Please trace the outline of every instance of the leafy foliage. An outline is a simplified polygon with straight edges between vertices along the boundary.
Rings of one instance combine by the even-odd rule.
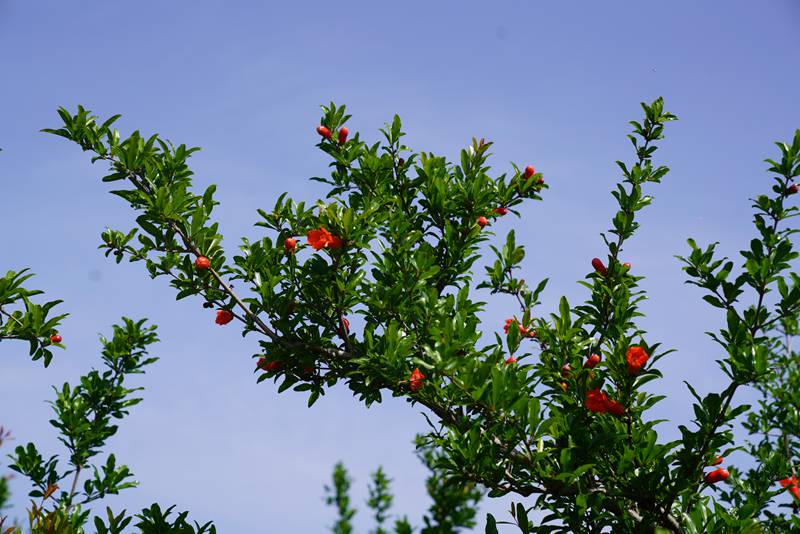
[[[632,122],[633,161],[618,163],[622,178],[612,193],[619,206],[603,239],[608,253],[591,261],[592,269],[581,282],[589,293],[586,302],[573,306],[563,297],[553,313],[534,313],[548,279],[530,285],[516,276],[526,256],[511,230],[499,244],[493,241],[492,224],[527,200],[540,200],[548,185],[531,166],[493,177],[487,164],[491,143],[474,139],[455,162],[405,146],[399,117],[387,124],[380,142],[369,144],[343,130],[349,115],[333,104],[323,108],[318,147],[330,157],[330,176],[313,178],[327,186],[327,196],[309,207],[282,194],[271,211],[259,210],[264,236],[256,241],[242,240],[238,253],[226,258],[217,224],[211,221],[215,187],[194,194],[188,160],[195,149],[135,133],[124,139],[112,126],[116,116],[101,123],[81,106],[74,114],[61,108],[62,128],[46,130],[73,141],[111,168],[103,180],[121,186],[115,191],[137,214],[137,227],[128,231],[109,230],[101,234],[106,255],[143,263],[151,277],[169,276],[179,299],[198,294],[207,307],[242,323],[243,334],[258,334],[258,380],[274,379],[280,390],[307,392],[310,405],[341,380],[368,406],[389,394],[423,405],[436,419],[425,439],[440,451],[436,471],[455,484],[480,484],[494,497],[512,493],[528,502],[513,505],[511,522],[522,532],[739,532],[782,522],[768,507],[776,493],[767,489],[795,455],[791,436],[788,452],[752,451],[763,464],[749,476],[720,467],[710,479],[703,467],[736,449],[731,428],[749,412],[747,424],[765,426],[772,414],[733,403],[738,388],[766,384],[780,358],[771,331],[797,315],[800,287],[790,265],[797,256],[790,239],[796,230],[785,224],[797,211],[788,201],[799,189],[793,181],[800,171],[800,132],[791,144],[779,143],[781,161],[768,161],[775,176],[771,194],[754,199],[756,233],[736,275],[735,263],[690,240],[690,255],[683,259],[689,282],[703,289],[705,301],[726,313],[726,328],[711,335],[725,353],[719,364],[732,382],[721,392],[700,396],[693,387],[695,420],[680,427],[681,440],[663,443],[646,414],[660,399],[644,387],[661,376],[656,363],[669,352],[637,325],[644,293],[638,271],[624,260],[623,249],[639,228],[638,213],[654,201],[649,189],[665,178],[669,168],[652,162],[666,124],[675,119],[658,99],[642,106],[644,119]],[[504,336],[483,331],[479,315],[485,305],[474,298],[476,288],[516,302],[519,311],[507,321]],[[479,280],[473,268],[488,241],[497,258]],[[548,512],[538,526],[527,516],[532,508]],[[504,523],[488,517],[487,533]],[[243,295],[233,291],[233,281],[245,288]],[[777,288],[777,303],[766,297]],[[723,480],[731,492],[717,490]]]

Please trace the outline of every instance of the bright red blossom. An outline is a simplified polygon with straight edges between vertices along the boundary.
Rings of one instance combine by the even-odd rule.
[[[348,319],[346,318],[342,318],[342,324],[345,331],[345,332],[349,332],[350,327],[350,323]]]
[[[506,207],[502,206],[500,207],[494,208],[492,211],[496,214],[503,216],[509,213],[509,211]]]
[[[620,403],[611,399],[603,392],[598,387],[589,391],[586,398],[585,405],[588,410],[597,413],[610,413],[614,415],[622,415],[626,412],[624,406]]]
[[[796,476],[797,475],[792,475],[791,477],[783,479],[779,481],[780,485],[784,488],[791,487],[796,487],[798,484],[798,480]]]
[[[338,140],[339,144],[343,144],[346,142],[349,132],[348,128],[346,127],[341,127],[338,133]]]
[[[509,358],[505,360],[505,364],[508,365],[516,363],[518,361],[514,356],[510,356]]]
[[[337,249],[342,247],[343,243],[339,237],[332,234],[321,226],[319,229],[309,231],[307,235],[308,242],[315,250],[319,250],[327,248]]]
[[[534,337],[536,336],[536,332],[531,328],[526,328],[517,322],[515,318],[506,319],[504,327],[504,333],[508,334],[510,327],[512,323],[516,323],[518,326],[519,332],[521,336]]]
[[[649,358],[649,356],[643,347],[639,346],[631,346],[627,351],[626,358],[629,374],[638,374]]]
[[[487,218],[483,216],[481,216],[477,218],[477,223],[479,227],[483,228],[489,224],[489,222]]]
[[[228,310],[221,309],[217,311],[215,320],[216,324],[221,325],[225,325],[231,322],[234,318],[233,313]]]
[[[56,333],[50,336],[50,342],[56,344],[61,343],[62,339],[62,336]]]
[[[720,464],[724,461],[724,457],[720,456],[716,456],[714,460],[709,464],[707,465],[712,466],[716,466]]]
[[[297,241],[293,238],[289,237],[291,238],[287,238],[284,242],[284,246],[285,250],[287,253],[291,253],[295,251],[297,246]]]
[[[411,374],[409,381],[409,387],[412,392],[417,392],[422,388],[425,376],[418,368],[415,368]]]

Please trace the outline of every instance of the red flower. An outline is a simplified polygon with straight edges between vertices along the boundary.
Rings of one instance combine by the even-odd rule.
[[[599,388],[595,388],[587,393],[587,397],[585,403],[586,408],[591,411],[597,413],[610,413],[614,415],[620,416],[625,413],[625,407],[620,403],[611,399],[603,392]]]
[[[343,317],[342,320],[342,324],[345,332],[349,332],[350,326],[350,324],[348,319]]]
[[[221,325],[225,325],[232,321],[234,317],[232,313],[228,310],[221,309],[217,311],[215,320],[216,324]]]
[[[483,216],[481,216],[477,218],[477,223],[479,227],[483,228],[489,224],[489,222],[487,218]]]
[[[508,334],[510,327],[512,323],[516,323],[518,326],[519,332],[521,336],[536,337],[536,333],[535,330],[526,328],[517,322],[515,318],[511,318],[506,320],[503,328],[505,333]]]
[[[718,482],[726,480],[729,476],[728,470],[723,468],[718,468],[706,474],[704,478],[705,482],[710,484],[714,484]]]
[[[565,363],[561,368],[561,376],[565,378],[569,376],[571,372],[572,369],[569,363]]]
[[[800,500],[800,488],[797,486],[793,486],[788,489],[788,490],[793,496],[796,499]]]
[[[412,392],[417,392],[422,388],[425,376],[418,368],[415,368],[410,377],[409,383],[409,387]]]
[[[780,485],[784,488],[791,487],[796,487],[798,484],[798,480],[795,474],[790,477],[779,481]]]
[[[602,261],[598,258],[594,258],[590,261],[592,266],[600,275],[604,276],[607,274],[607,270],[605,266]]]
[[[710,464],[707,465],[711,466],[716,466],[720,464],[724,461],[724,457],[718,455],[715,458]]]
[[[331,139],[332,135],[330,130],[326,127],[322,125],[321,125],[316,128],[317,133],[321,136],[327,139]]]
[[[537,179],[537,185],[542,185],[546,182],[545,181],[543,177],[539,177],[541,178]]]
[[[638,374],[649,358],[649,356],[643,347],[639,346],[632,346],[627,350],[626,359],[629,373],[633,375]]]
[[[623,265],[623,266],[626,270],[626,271],[631,269],[632,265],[630,262],[624,262]]]
[[[505,364],[508,365],[516,363],[518,361],[515,357],[511,356],[509,358],[505,360]]]
[[[349,132],[348,128],[346,127],[341,127],[339,131],[338,136],[338,140],[339,144],[343,144],[346,142]]]
[[[787,196],[790,195],[796,194],[800,188],[795,182],[788,187],[787,188],[785,193]]]
[[[620,416],[624,415],[625,409],[623,405],[617,401],[609,400],[607,406],[607,411],[613,415]]]
[[[316,250],[320,250],[326,248],[330,248],[337,249],[342,247],[342,240],[337,236],[333,235],[321,226],[319,229],[309,231],[307,237],[309,244]]]
[[[268,361],[266,357],[260,357],[257,363],[257,367],[265,371],[269,372],[273,372],[279,370],[283,366],[283,362],[279,360]]]
[[[584,368],[593,369],[597,365],[599,364],[601,360],[601,356],[597,354],[591,354],[587,359],[583,366]]]
[[[196,258],[195,262],[194,262],[197,269],[201,270],[205,270],[209,268],[210,266],[210,261],[207,257],[203,256],[200,256]]]
[[[500,216],[508,215],[509,211],[506,207],[501,206],[501,207],[494,208],[492,211]]]
[[[531,178],[535,173],[535,170],[533,166],[529,165],[525,168],[524,173],[524,178],[527,179]]]
[[[51,335],[50,338],[51,343],[57,344],[62,342],[62,336],[57,333]]]
[[[287,238],[284,242],[284,246],[285,250],[287,253],[291,253],[295,251],[297,246],[297,241],[293,238]]]
[[[589,391],[586,398],[585,405],[588,410],[598,413],[604,413],[607,411],[609,400],[608,396],[598,388],[596,388]]]

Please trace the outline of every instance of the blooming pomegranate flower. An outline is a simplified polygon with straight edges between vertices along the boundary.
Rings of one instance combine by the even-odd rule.
[[[597,413],[604,413],[607,411],[609,400],[608,396],[598,388],[596,388],[589,391],[586,398],[585,405],[588,410]]]
[[[284,246],[285,250],[287,253],[291,253],[295,252],[297,246],[297,242],[295,239],[290,237],[291,238],[287,238],[284,242]]]
[[[779,481],[780,485],[784,488],[791,487],[796,487],[798,484],[798,480],[795,474],[790,477],[786,478]]]
[[[610,413],[619,416],[625,414],[625,407],[620,403],[611,399],[603,392],[598,387],[589,391],[586,398],[585,405],[588,410],[597,413]]]
[[[422,388],[424,381],[425,375],[416,367],[411,374],[409,381],[409,387],[412,392],[417,392]]]
[[[327,248],[337,249],[342,247],[342,241],[339,237],[332,234],[321,226],[319,229],[309,231],[307,237],[309,244],[316,250]]]
[[[638,374],[649,358],[649,356],[643,347],[639,346],[632,346],[628,348],[626,355],[626,360],[629,373],[633,375]]]
[[[228,310],[221,309],[217,311],[215,320],[216,324],[221,325],[225,325],[231,322],[234,318],[233,313]]]

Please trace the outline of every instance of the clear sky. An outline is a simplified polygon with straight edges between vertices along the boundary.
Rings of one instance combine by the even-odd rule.
[[[719,327],[721,318],[684,279],[674,255],[686,253],[685,237],[721,242],[721,251],[734,255],[753,236],[748,199],[769,187],[763,159],[777,154],[772,142],[789,138],[800,125],[798,53],[800,49],[800,1],[557,2],[368,2],[50,1],[0,0],[0,224],[0,270],[32,267],[36,286],[65,301],[64,340],[68,347],[46,371],[26,358],[25,347],[4,342],[0,348],[0,423],[13,429],[19,442],[37,441],[48,455],[59,451],[49,419],[50,385],[73,379],[99,363],[97,336],[120,316],[148,317],[158,324],[163,341],[153,351],[162,358],[138,383],[146,387],[145,400],[123,424],[110,446],[133,470],[142,486],[106,501],[116,509],[136,510],[154,501],[177,504],[200,520],[215,519],[221,533],[322,532],[334,515],[322,503],[322,489],[336,460],[344,460],[355,476],[354,498],[363,507],[367,474],[382,464],[394,479],[397,511],[418,520],[427,504],[422,485],[425,472],[413,456],[411,438],[426,427],[418,410],[395,400],[365,411],[342,386],[309,410],[302,394],[278,394],[269,381],[256,386],[252,373],[255,341],[213,324],[213,314],[189,300],[177,302],[164,281],[150,281],[139,264],[116,266],[96,250],[103,227],[131,228],[131,211],[99,181],[100,172],[76,146],[37,130],[58,125],[56,107],[83,104],[103,116],[122,112],[121,131],[157,132],[173,141],[204,147],[192,160],[198,184],[219,183],[219,220],[230,251],[242,235],[255,236],[256,208],[271,208],[281,191],[311,201],[323,190],[306,178],[324,173],[328,162],[314,147],[320,104],[333,100],[349,105],[352,129],[375,141],[378,128],[396,112],[403,118],[410,146],[455,158],[473,135],[495,141],[493,163],[499,172],[532,162],[551,185],[543,203],[531,204],[516,221],[508,218],[495,228],[501,235],[514,226],[528,249],[525,278],[551,277],[542,312],[552,310],[562,293],[577,303],[586,293],[575,282],[589,272],[589,259],[603,252],[599,231],[607,229],[614,201],[608,192],[618,177],[615,159],[631,160],[627,121],[640,117],[639,102],[662,95],[681,121],[671,124],[656,160],[673,168],[664,183],[652,190],[657,202],[642,215],[642,230],[624,253],[651,295],[643,307],[649,339],[679,350],[659,364],[666,377],[652,388],[669,396],[654,414],[672,420],[659,428],[665,440],[692,415],[683,380],[691,380],[702,393],[724,387],[714,361],[720,354],[702,332]],[[486,331],[499,330],[512,303],[492,300],[486,311]],[[13,486],[20,517],[27,490],[16,480]],[[484,509],[504,513],[508,500],[486,502]],[[360,533],[368,529],[363,510],[356,518]]]

